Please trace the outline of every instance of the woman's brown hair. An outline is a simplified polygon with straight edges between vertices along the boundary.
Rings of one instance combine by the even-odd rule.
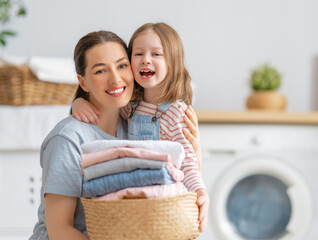
[[[129,58],[131,61],[131,58],[134,40],[143,33],[147,31],[153,31],[159,36],[162,45],[167,66],[167,74],[164,80],[159,85],[161,90],[154,100],[154,101],[159,103],[164,102],[175,102],[181,100],[190,106],[192,103],[192,89],[190,83],[191,79],[188,71],[185,66],[184,59],[184,51],[182,42],[177,32],[171,27],[165,23],[160,22],[158,23],[148,23],[143,25],[135,31],[129,42],[128,49]],[[135,86],[132,100],[140,99],[143,95],[144,89],[135,81]]]
[[[87,64],[86,58],[86,54],[87,50],[88,50],[99,44],[110,42],[115,42],[120,44],[125,50],[128,53],[127,45],[125,43],[121,38],[114,33],[109,31],[101,31],[103,30],[89,33],[81,38],[78,42],[75,48],[74,53],[74,59],[76,72],[82,76],[85,76],[85,71]],[[89,101],[89,93],[85,92],[81,87],[82,86],[78,86],[76,93],[75,93],[73,101],[78,98],[82,98],[88,101]]]

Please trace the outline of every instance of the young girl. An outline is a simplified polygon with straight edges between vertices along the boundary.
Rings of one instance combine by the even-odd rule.
[[[201,232],[205,230],[207,222],[207,216],[209,203],[209,199],[202,179],[200,174],[199,163],[196,157],[192,146],[187,139],[183,131],[187,126],[184,120],[185,112],[192,101],[192,90],[190,84],[191,79],[187,70],[184,64],[184,55],[182,42],[176,31],[168,25],[164,23],[148,23],[137,29],[130,40],[128,48],[131,65],[135,80],[135,87],[132,102],[121,111],[123,118],[128,120],[128,138],[136,140],[169,140],[178,142],[182,144],[185,150],[186,156],[182,164],[181,169],[184,173],[185,177],[183,182],[189,191],[196,191],[198,195],[197,203],[200,211],[199,216]],[[73,108],[74,116],[81,120],[80,116],[85,116],[85,110],[81,110],[77,108],[76,113]],[[90,113],[98,110],[90,109]],[[81,109],[87,108],[87,105]]]

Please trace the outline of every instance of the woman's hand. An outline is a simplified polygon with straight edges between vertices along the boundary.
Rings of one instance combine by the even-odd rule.
[[[197,202],[196,202],[199,208],[199,222],[200,222],[199,226],[199,230],[202,232],[206,230],[208,219],[209,200],[209,197],[205,189],[199,189],[197,193]]]
[[[82,98],[78,98],[74,100],[72,104],[72,116],[79,121],[96,124],[99,122],[98,114],[100,113],[98,109],[89,102],[85,100]]]
[[[74,216],[77,204],[77,197],[71,197],[63,195],[46,193],[45,198],[45,212],[46,224],[49,238],[52,239],[83,240],[88,240],[88,238],[81,232],[74,228]]]
[[[202,161],[202,156],[200,140],[198,124],[198,120],[194,110],[190,105],[185,111],[186,115],[184,118],[185,123],[186,123],[189,128],[189,130],[184,128],[183,131],[184,134],[188,140],[189,140],[193,147],[196,157],[197,157],[200,171],[201,171]]]

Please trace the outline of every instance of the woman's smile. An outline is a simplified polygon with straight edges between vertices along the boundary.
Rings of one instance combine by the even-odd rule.
[[[109,94],[114,97],[118,97],[124,94],[125,92],[126,87],[117,87],[104,91],[108,94]]]

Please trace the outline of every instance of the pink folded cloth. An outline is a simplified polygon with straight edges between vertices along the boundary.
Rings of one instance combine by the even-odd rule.
[[[128,140],[97,140],[95,141],[87,142],[81,145],[83,153],[88,153],[95,152],[111,148],[117,147],[121,147],[142,148],[152,150],[156,152],[163,153],[170,153],[172,162],[180,169],[182,163],[185,158],[185,154],[183,146],[179,142],[175,142],[166,140],[146,140],[142,141]]]
[[[111,148],[95,152],[88,153],[82,154],[81,167],[82,169],[85,168],[94,164],[100,163],[105,161],[112,160],[119,158],[128,157],[134,157],[142,159],[162,161],[169,162],[171,162],[171,158],[170,154],[166,153],[155,152],[155,151],[147,149],[142,148],[120,147],[113,147],[115,148]],[[84,172],[81,170],[82,174]]]
[[[143,187],[139,187],[127,188],[120,190],[116,192],[109,193],[100,197],[94,198],[94,200],[117,200],[133,198],[157,198],[168,197],[185,194],[188,191],[182,182],[175,182],[177,183],[162,185],[155,185]]]
[[[169,162],[168,165],[168,170],[170,175],[174,181],[179,182],[183,181],[184,177],[184,173],[179,169],[176,168],[173,164]]]

